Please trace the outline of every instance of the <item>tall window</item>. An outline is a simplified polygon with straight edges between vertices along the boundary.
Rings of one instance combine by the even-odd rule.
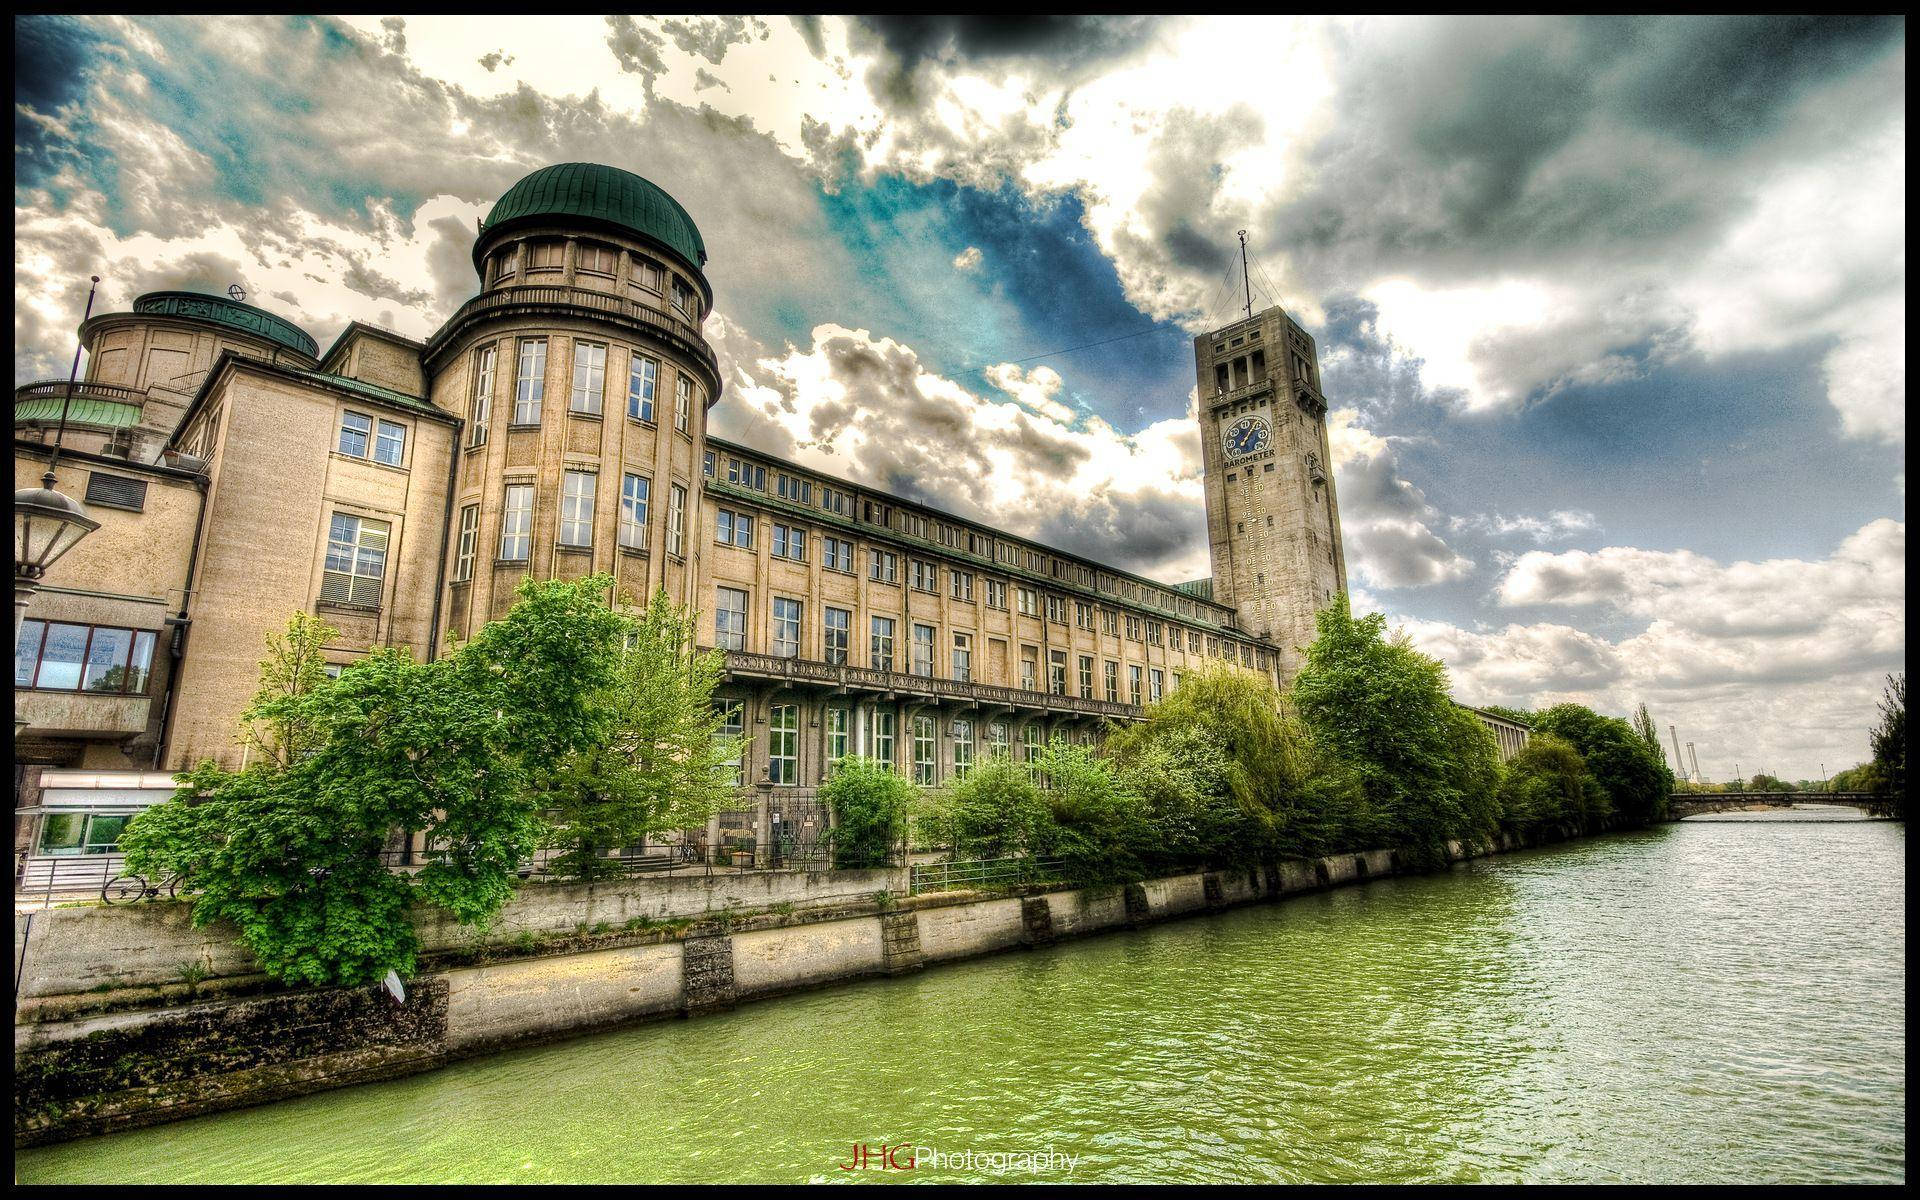
[[[627,413],[630,418],[647,422],[655,421],[654,410],[658,371],[657,362],[634,353],[630,360],[629,387],[627,398]]]
[[[1021,652],[1020,675],[1021,687],[1026,690],[1038,690],[1038,651],[1036,647],[1022,645]]]
[[[924,677],[932,677],[934,670],[934,658],[935,630],[933,626],[915,623],[912,629],[912,673]]]
[[[936,724],[933,718],[925,716],[916,716],[913,720],[913,782],[922,786],[931,786],[935,781],[935,742]]]
[[[667,536],[668,540],[667,548],[669,553],[677,556],[683,554],[686,502],[686,490],[683,485],[674,484],[670,486]]]
[[[733,783],[736,788],[745,784],[744,757],[744,702],[736,700],[720,700],[719,704],[721,717],[720,732],[721,737],[730,741],[736,753],[727,763],[733,768]]]
[[[1092,606],[1084,602],[1076,601],[1074,605],[1075,613],[1075,627],[1090,631],[1094,629],[1094,611]]]
[[[530,559],[532,515],[534,495],[534,486],[517,484],[506,486],[503,512],[500,559],[512,561],[523,561]]]
[[[1009,751],[1009,729],[1007,723],[1002,721],[989,722],[988,732],[989,755],[999,758],[1007,758]]]
[[[846,665],[849,660],[851,611],[829,607],[824,610],[824,647],[825,659],[829,664]]]
[[[320,598],[324,601],[372,606],[380,604],[390,529],[389,523],[336,512],[331,521],[327,554],[324,563]]]
[[[647,547],[647,530],[650,496],[650,480],[637,474],[627,473],[623,475],[618,544],[625,548],[640,550]]]
[[[1143,668],[1137,664],[1129,664],[1128,669],[1129,697],[1129,703],[1137,707],[1143,703],[1142,688]]]
[[[1033,589],[1022,586],[1016,589],[1018,604],[1018,612],[1022,615],[1030,615],[1035,616],[1039,615],[1038,593]]]
[[[795,704],[773,705],[769,714],[768,751],[768,777],[770,782],[777,785],[791,785],[797,781],[798,709]]]
[[[1037,780],[1039,775],[1039,761],[1041,750],[1041,732],[1037,725],[1027,724],[1021,729],[1022,758],[1031,779]]]
[[[460,511],[459,529],[453,578],[455,582],[471,581],[476,557],[479,514],[479,505],[464,505]]]
[[[564,546],[584,548],[592,545],[592,528],[597,476],[592,472],[566,471],[563,475],[562,503],[560,516],[559,543]]]
[[[892,552],[875,549],[870,549],[870,567],[869,576],[871,580],[890,584],[897,583],[898,567],[897,556]]]
[[[871,620],[871,667],[876,670],[889,671],[893,670],[895,623],[893,618],[874,616]]]
[[[692,407],[692,388],[690,380],[684,375],[676,375],[676,405],[675,428],[679,431],[685,433],[690,431],[690,415]]]
[[[601,415],[603,411],[607,345],[576,342],[574,350],[574,371],[569,405],[570,411],[590,415]]]
[[[949,569],[950,598],[970,603],[973,599],[974,576],[973,572]]]
[[[372,427],[372,418],[356,412],[348,411],[343,414],[337,447],[338,453],[361,458],[366,458]]]
[[[1110,660],[1104,663],[1105,700],[1110,703],[1118,703],[1118,664]]]
[[[513,423],[517,425],[534,425],[540,423],[543,398],[547,344],[544,339],[526,339],[519,342],[519,357],[516,378]]]
[[[1045,609],[1047,620],[1054,623],[1066,624],[1066,604],[1063,598],[1049,594],[1045,599]]]
[[[895,764],[896,723],[897,718],[895,713],[876,709],[873,714],[872,727],[872,739],[873,757],[890,768]]]
[[[773,651],[776,656],[792,658],[798,657],[800,652],[801,622],[802,606],[800,601],[787,598],[775,597],[772,604],[773,624]]]
[[[773,535],[772,552],[773,556],[800,562],[804,562],[806,558],[806,530],[776,522],[773,526]]]
[[[971,681],[971,639],[969,634],[956,632],[953,636],[952,679],[963,682]]]
[[[958,719],[952,722],[954,778],[965,779],[971,770],[974,757],[974,726],[972,720]]]
[[[853,543],[848,540],[827,536],[822,539],[822,565],[827,569],[849,574],[853,572]]]
[[[741,651],[746,647],[746,617],[747,593],[742,590],[721,586],[716,588],[715,620],[716,624],[716,643],[720,649]]]
[[[672,282],[672,305],[681,315],[691,319],[694,308],[693,293],[689,287],[676,277]]]
[[[1055,695],[1067,695],[1067,655],[1065,650],[1050,650],[1049,655],[1049,692]]]
[[[470,446],[481,446],[487,443],[492,398],[495,383],[497,347],[489,345],[476,352],[474,375],[474,386],[470,409],[471,413]]]
[[[1148,703],[1157,703],[1162,699],[1164,692],[1164,674],[1161,668],[1151,668],[1148,673],[1149,684]]]
[[[1078,665],[1078,673],[1079,693],[1081,698],[1090,699],[1094,698],[1094,659],[1090,656],[1079,656]]]
[[[21,622],[16,641],[15,687],[134,694],[147,691],[155,633],[122,628],[46,622],[31,619]]]
[[[1005,611],[1007,607],[1007,585],[1004,581],[989,579],[985,581],[986,595],[986,603],[988,607]]]
[[[850,754],[850,732],[849,710],[845,708],[828,708],[825,714],[826,755],[830,771],[832,764]]]
[[[936,564],[915,559],[911,561],[911,585],[914,589],[929,592],[937,592],[938,569]]]
[[[374,461],[391,466],[400,466],[404,464],[405,452],[406,426],[382,419],[377,422],[372,457]]]

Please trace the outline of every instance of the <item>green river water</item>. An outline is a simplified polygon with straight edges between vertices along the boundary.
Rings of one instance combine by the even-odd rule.
[[[1697,822],[1465,864],[1437,876],[1386,881],[754,1004],[723,1015],[663,1023],[475,1060],[419,1076],[21,1153],[19,1182],[602,1182],[1041,1179],[1057,1181],[1900,1181],[1904,1179],[1904,827],[1880,822],[1809,822],[1805,812]],[[917,1145],[913,1170],[842,1170],[856,1143]]]

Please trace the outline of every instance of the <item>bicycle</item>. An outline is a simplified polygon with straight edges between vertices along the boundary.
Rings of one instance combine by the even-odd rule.
[[[101,894],[103,902],[110,905],[137,902],[156,899],[163,893],[170,899],[177,898],[184,885],[184,878],[178,874],[168,876],[151,885],[145,877],[137,874],[121,874],[103,884]]]

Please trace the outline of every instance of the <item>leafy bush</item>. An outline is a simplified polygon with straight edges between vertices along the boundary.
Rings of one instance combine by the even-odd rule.
[[[1566,740],[1549,733],[1534,733],[1525,748],[1509,762],[1498,794],[1501,824],[1509,831],[1529,836],[1579,834],[1599,828],[1610,812],[1606,795],[1587,768],[1578,751]]]
[[[1044,749],[1038,762],[1048,819],[1035,831],[1034,851],[1038,856],[1061,859],[1063,875],[1078,882],[1096,882],[1138,878],[1142,873],[1140,853],[1149,842],[1149,828],[1142,800],[1122,779],[1114,762],[1087,747],[1056,739]]]
[[[1671,770],[1627,721],[1598,714],[1578,704],[1562,704],[1541,712],[1534,721],[1535,733],[1551,733],[1572,744],[1605,794],[1617,819],[1630,826],[1643,826],[1665,819],[1674,781]]]
[[[1033,854],[1052,818],[1049,807],[1026,768],[1001,755],[978,762],[964,779],[955,782],[949,790],[949,814],[954,832],[954,859],[1014,857]]]
[[[913,785],[880,762],[855,755],[837,760],[833,774],[820,791],[821,800],[829,807],[834,819],[834,866],[854,869],[886,866],[905,833],[907,814],[915,792]]]

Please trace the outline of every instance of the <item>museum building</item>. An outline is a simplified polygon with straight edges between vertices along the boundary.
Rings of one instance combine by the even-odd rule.
[[[157,292],[83,323],[84,378],[29,384],[15,391],[16,479],[46,473],[99,524],[49,570],[31,598],[16,637],[16,842],[29,888],[67,859],[108,862],[127,817],[172,793],[171,774],[203,758],[241,765],[238,719],[255,692],[266,640],[296,612],[312,612],[340,631],[326,651],[333,674],[377,646],[405,646],[426,657],[506,613],[520,579],[612,574],[619,602],[641,603],[657,588],[701,614],[702,644],[725,652],[724,716],[745,741],[738,806],[709,823],[706,841],[768,859],[826,825],[815,794],[832,761],[849,753],[881,758],[921,785],[948,783],[992,753],[1029,757],[1054,736],[1091,740],[1107,722],[1133,720],[1199,665],[1220,661],[1285,682],[1313,634],[1313,613],[1347,586],[1314,340],[1278,307],[1196,338],[1212,577],[1164,584],[707,434],[724,382],[701,327],[712,306],[705,245],[691,216],[660,187],[619,168],[569,162],[536,170],[503,195],[480,227],[472,255],[480,290],[423,343],[355,321],[324,351],[298,326],[235,297]],[[1526,730],[1483,713],[1510,757]]]

